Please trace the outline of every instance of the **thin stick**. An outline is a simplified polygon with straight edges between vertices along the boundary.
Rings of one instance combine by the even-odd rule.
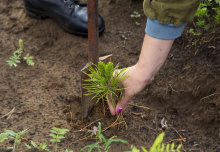
[[[118,125],[122,123],[125,123],[126,127],[126,130],[128,128],[125,120],[124,119],[122,114],[118,115],[116,120],[111,124],[103,129],[103,132],[112,127]],[[119,122],[120,117],[121,119],[122,117],[123,121]]]
[[[127,105],[129,105],[141,108],[146,109],[151,109],[149,107],[136,105],[130,103]]]
[[[115,122],[110,125],[106,127],[101,131],[104,132],[110,128],[114,126],[118,125],[122,123],[125,123],[123,122],[119,122],[117,123]]]
[[[170,143],[174,141],[180,141],[180,142],[185,140],[185,138],[177,138],[179,139],[174,139],[169,141],[164,144],[166,144]]]
[[[181,135],[180,134],[174,127],[171,127],[179,136],[181,139],[184,139],[183,141],[185,142],[185,138],[181,137],[183,136]]]
[[[180,142],[182,146],[183,151],[186,152],[186,150],[184,149],[182,141],[185,142],[186,142],[186,139],[181,136],[183,135],[180,135],[178,131],[173,127],[169,127],[171,128],[179,135],[180,139],[183,139],[181,140],[180,141]]]
[[[211,94],[207,96],[200,99],[200,101],[201,101],[212,96],[220,94],[220,93],[214,93],[212,94]]]
[[[88,139],[91,135],[87,136],[86,136],[73,142],[74,143],[76,143],[80,141]],[[89,138],[92,139],[94,138]],[[96,138],[95,137],[95,139],[96,139]]]
[[[96,120],[93,122],[92,122],[88,125],[79,130],[73,132],[80,132],[85,130],[85,129],[93,124],[98,121],[102,120],[102,118],[101,118],[97,120]]]
[[[13,113],[15,109],[15,106],[10,112],[6,114],[1,117],[0,118],[4,118],[4,117],[8,116],[7,119],[9,119]]]

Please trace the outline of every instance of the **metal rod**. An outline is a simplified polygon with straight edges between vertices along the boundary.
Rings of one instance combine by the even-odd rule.
[[[98,0],[88,0],[88,58],[89,62],[91,62],[95,64],[97,64],[99,60],[98,42],[99,37],[98,34]]]

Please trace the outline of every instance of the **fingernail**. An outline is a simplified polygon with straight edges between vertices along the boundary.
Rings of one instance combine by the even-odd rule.
[[[116,111],[119,115],[122,111],[122,108],[119,107],[119,109],[118,107]]]

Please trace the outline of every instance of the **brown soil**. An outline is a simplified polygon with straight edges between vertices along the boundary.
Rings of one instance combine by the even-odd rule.
[[[115,118],[108,114],[104,116],[97,107],[85,122],[80,122],[80,69],[87,63],[87,38],[72,35],[65,32],[51,19],[39,20],[28,17],[25,13],[22,0],[1,0],[0,6],[0,117],[6,114],[14,108],[16,108],[10,117],[0,118],[0,133],[5,129],[9,129],[17,132],[26,129],[30,129],[25,137],[38,143],[46,141],[51,148],[48,135],[51,127],[56,126],[72,130],[67,134],[67,138],[61,143],[59,151],[64,151],[65,148],[71,149],[77,151],[84,146],[95,141],[83,138],[88,135],[86,131],[96,125],[99,118],[104,128],[114,122]],[[156,136],[164,130],[160,125],[163,118],[167,119],[168,127],[165,131],[166,135],[165,142],[169,142],[172,140],[177,143],[182,143],[185,152],[220,152],[220,108],[219,63],[220,37],[219,28],[218,26],[215,35],[209,33],[204,36],[207,39],[200,39],[190,36],[185,32],[182,37],[175,41],[174,45],[165,64],[156,77],[153,83],[132,99],[124,115],[128,127],[127,131],[122,125],[108,129],[103,133],[107,138],[115,135],[137,146],[144,146],[149,148]],[[119,62],[122,67],[129,66],[136,63],[139,55],[144,35],[144,31],[146,18],[142,12],[142,1],[134,1],[120,0],[118,4],[112,3],[103,0],[99,2],[100,14],[104,17],[106,24],[106,30],[100,38],[100,56],[107,55],[113,53],[112,61]],[[30,68],[23,62],[16,67],[9,67],[6,61],[18,47],[18,40],[21,38],[24,42],[24,52],[29,53],[34,56],[35,66]],[[135,25],[135,20],[130,18],[130,14],[134,11],[138,11],[142,14],[141,18],[135,19],[142,24],[139,26]],[[118,144],[114,144],[110,151],[117,152],[130,148],[126,145]],[[79,130],[93,122],[95,122],[80,133]],[[124,35],[129,39],[123,40],[120,36]],[[20,151],[25,151],[25,147],[21,146]],[[150,107],[146,109],[137,106]],[[0,152],[2,147],[7,145],[0,145]],[[198,42],[193,46],[192,42]]]

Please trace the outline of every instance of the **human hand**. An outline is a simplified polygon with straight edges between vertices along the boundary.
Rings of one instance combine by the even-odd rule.
[[[123,80],[122,84],[125,89],[125,92],[123,98],[118,102],[116,108],[116,112],[115,110],[111,103],[109,101],[108,104],[109,108],[112,115],[119,114],[123,109],[124,111],[128,103],[132,96],[133,96],[142,90],[144,90],[143,89],[149,81],[150,80],[145,78],[147,78],[145,73],[139,68],[135,65],[131,67],[128,67],[126,71],[125,71],[128,76],[129,77],[124,80]]]

